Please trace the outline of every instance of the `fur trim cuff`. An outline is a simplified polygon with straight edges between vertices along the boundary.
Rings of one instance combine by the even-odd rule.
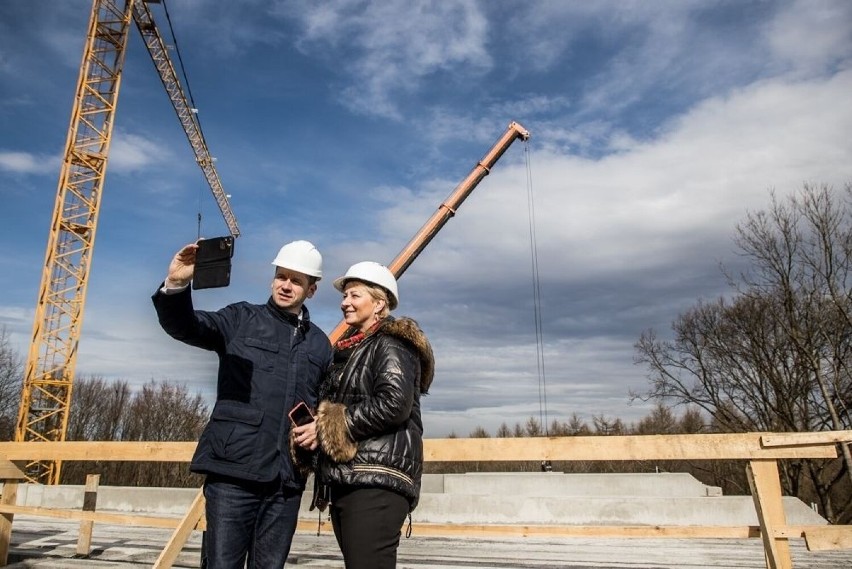
[[[346,416],[346,405],[324,401],[320,404],[317,414],[317,433],[320,445],[325,453],[335,461],[339,463],[348,462],[354,458],[358,449],[357,445],[350,436]]]
[[[307,479],[313,469],[312,466],[312,461],[313,455],[312,451],[303,448],[295,443],[295,435],[291,430],[289,438],[289,445],[290,455],[294,466],[297,472],[301,475],[302,479]]]

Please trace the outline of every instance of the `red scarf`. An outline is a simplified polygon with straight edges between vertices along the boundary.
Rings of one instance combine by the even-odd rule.
[[[345,338],[338,341],[335,345],[335,349],[338,351],[343,351],[356,345],[374,333],[380,327],[384,320],[382,319],[373,324],[366,332],[359,331]]]

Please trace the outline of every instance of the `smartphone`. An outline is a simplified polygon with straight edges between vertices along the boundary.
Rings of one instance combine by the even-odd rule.
[[[224,236],[205,239],[202,239],[197,242],[198,248],[196,252],[196,263],[205,263],[219,261],[233,257],[234,238],[231,236]]]
[[[234,251],[234,240],[233,235],[200,240],[197,242],[198,248],[196,252],[196,258],[192,286],[194,290],[209,288],[224,287],[229,285],[231,273],[231,261]]]
[[[297,404],[288,414],[291,421],[294,426],[301,426],[314,421],[315,419],[307,405],[302,401]]]

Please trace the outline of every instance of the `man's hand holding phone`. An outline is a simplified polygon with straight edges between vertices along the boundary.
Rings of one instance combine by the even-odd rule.
[[[315,417],[306,404],[302,401],[293,408],[288,414],[292,426],[291,431],[297,445],[308,450],[315,450],[317,447],[316,426]]]

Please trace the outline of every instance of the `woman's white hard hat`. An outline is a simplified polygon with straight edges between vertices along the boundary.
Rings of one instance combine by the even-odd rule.
[[[285,244],[279,251],[272,263],[273,265],[302,273],[309,276],[314,277],[318,280],[322,278],[322,257],[319,251],[312,243],[302,240],[298,240]]]
[[[347,270],[346,274],[334,280],[333,285],[337,290],[343,292],[348,281],[355,280],[380,286],[388,292],[389,300],[389,309],[392,310],[398,306],[399,298],[397,281],[391,271],[385,266],[373,261],[363,261],[353,265]]]

